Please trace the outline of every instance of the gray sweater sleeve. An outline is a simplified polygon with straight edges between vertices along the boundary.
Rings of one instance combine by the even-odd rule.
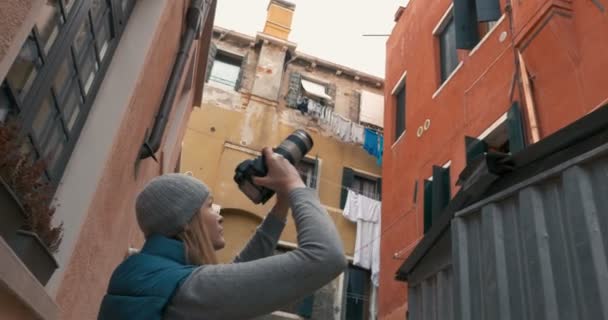
[[[257,228],[256,232],[244,248],[235,259],[233,263],[239,263],[251,261],[273,255],[277,244],[285,225],[285,223],[272,215],[268,215],[264,220],[262,224]]]
[[[308,295],[325,285],[343,272],[347,264],[344,256],[343,247],[333,222],[321,205],[313,189],[294,189],[290,194],[290,202],[296,226],[299,247],[291,252],[242,263],[200,266],[185,281],[178,290],[166,310],[165,319],[180,320],[248,319],[273,312],[279,308]]]

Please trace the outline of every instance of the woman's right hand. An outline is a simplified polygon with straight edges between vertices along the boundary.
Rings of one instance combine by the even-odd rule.
[[[286,196],[291,191],[298,188],[304,188],[306,187],[295,167],[286,159],[282,156],[273,152],[271,148],[266,147],[261,151],[263,152],[268,170],[268,174],[264,177],[254,177],[253,182],[258,185],[268,188],[276,192],[278,196]]]

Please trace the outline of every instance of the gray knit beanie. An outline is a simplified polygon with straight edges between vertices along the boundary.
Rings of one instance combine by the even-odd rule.
[[[147,238],[150,234],[159,234],[169,237],[173,237],[181,232],[203,205],[209,195],[209,188],[203,183],[197,179],[184,174],[167,174],[153,179],[145,186],[143,190],[138,196],[136,200],[136,213],[139,226]]]

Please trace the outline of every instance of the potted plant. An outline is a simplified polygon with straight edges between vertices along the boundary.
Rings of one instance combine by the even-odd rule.
[[[13,123],[0,125],[0,207],[3,213],[0,217],[2,224],[0,233],[4,239],[26,266],[42,284],[46,284],[52,274],[58,266],[52,254],[56,252],[62,239],[63,224],[54,227],[52,221],[55,211],[52,203],[54,190],[51,184],[44,178],[46,165],[45,161],[36,158],[31,150],[25,147],[24,139],[20,134],[19,126]]]

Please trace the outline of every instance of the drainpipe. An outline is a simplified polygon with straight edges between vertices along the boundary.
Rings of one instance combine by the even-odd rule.
[[[161,143],[177,93],[178,86],[187,62],[191,46],[199,33],[201,26],[203,0],[192,0],[187,10],[186,17],[186,30],[180,41],[180,45],[174,65],[162,99],[160,107],[155,119],[154,125],[151,133],[144,143],[140,151],[139,159],[146,159],[151,157],[158,162],[154,154],[160,149]]]
[[[525,104],[526,106],[529,123],[531,134],[532,143],[537,143],[540,139],[540,132],[537,119],[537,115],[530,81],[525,63],[522,55],[519,49],[517,52],[519,61],[520,73],[523,88]]]

